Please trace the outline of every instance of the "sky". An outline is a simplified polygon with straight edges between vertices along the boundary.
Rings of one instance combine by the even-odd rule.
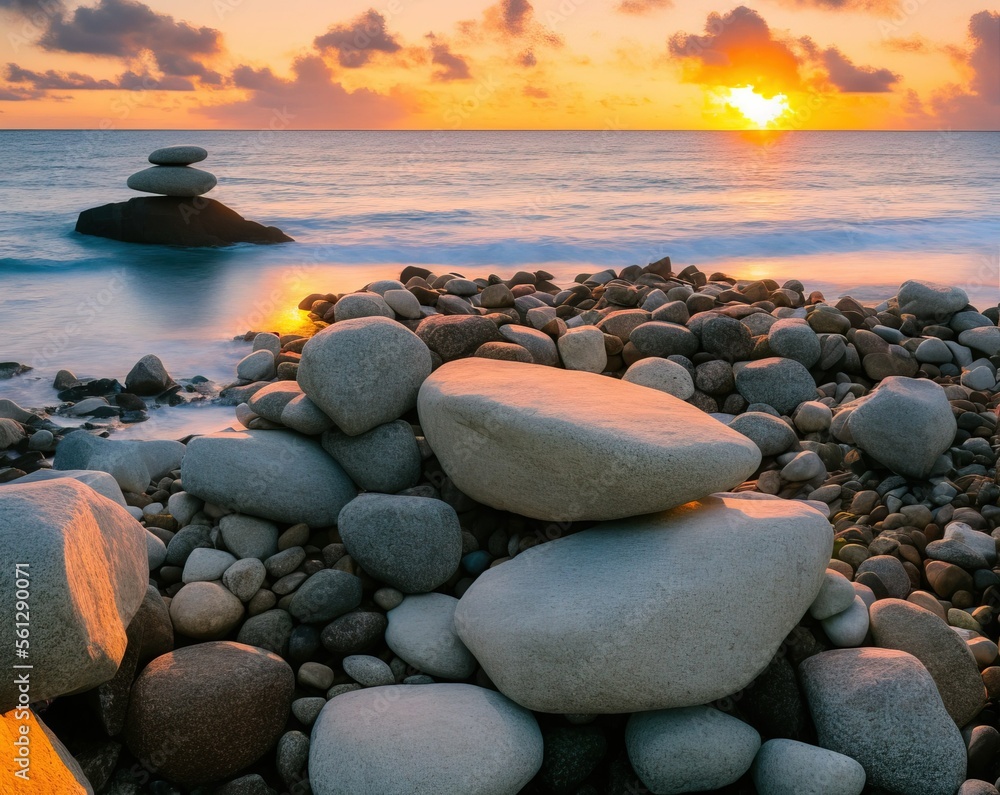
[[[755,0],[744,5],[709,0],[214,0],[0,0],[0,128],[177,129],[746,129],[1000,129],[1000,9],[977,0]]]

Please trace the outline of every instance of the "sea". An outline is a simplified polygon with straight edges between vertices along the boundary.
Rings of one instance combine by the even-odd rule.
[[[31,372],[0,382],[0,396],[34,408],[59,405],[51,380],[62,367],[81,377],[121,378],[142,355],[156,353],[176,379],[198,376],[226,384],[250,345],[234,338],[249,330],[299,331],[309,324],[296,305],[307,293],[352,291],[413,264],[472,277],[544,268],[565,284],[582,274],[671,257],[676,271],[690,265],[740,278],[798,279],[830,300],[847,294],[872,303],[892,297],[901,282],[912,278],[962,286],[979,309],[1000,303],[1000,132],[516,132],[435,132],[157,131],[80,130],[0,132],[0,359],[32,365]],[[155,148],[182,143],[202,145],[210,154],[199,166],[217,175],[219,185],[209,195],[254,220],[283,229],[296,243],[207,249],[133,245],[78,234],[73,229],[80,210],[137,196],[124,183]],[[150,410],[150,420],[117,431],[130,438],[172,438],[224,428],[233,421],[230,407],[193,404]]]

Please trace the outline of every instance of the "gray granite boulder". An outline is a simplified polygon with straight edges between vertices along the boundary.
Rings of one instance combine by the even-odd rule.
[[[415,486],[420,477],[422,460],[418,444],[410,424],[402,420],[396,420],[376,427],[362,434],[351,436],[335,430],[323,434],[322,445],[325,451],[330,454],[361,489],[373,492],[394,493]]]
[[[760,451],[751,441],[693,407],[663,392],[589,373],[565,371],[512,362],[472,359],[445,364],[423,383],[418,402],[422,430],[448,476],[463,493],[491,507],[549,521],[613,519],[662,510],[741,483],[759,465]]]
[[[123,492],[143,493],[149,485],[151,477],[149,471],[136,443],[127,441],[112,440],[95,436],[85,431],[75,431],[66,435],[58,445],[52,467],[57,470],[95,470],[108,473],[116,480]]]
[[[778,499],[745,499],[730,495],[717,495],[672,511],[608,523],[531,548],[480,575],[463,596],[455,615],[459,635],[500,691],[532,710],[557,713],[618,713],[704,704],[742,689],[766,667],[785,638],[814,601],[823,582],[832,547],[833,530],[822,514],[804,504]],[[703,618],[712,615],[710,630]]]
[[[356,488],[339,465],[324,452],[317,441],[290,431],[269,431],[218,432],[195,438],[188,444],[182,467],[182,479],[186,491],[208,502],[251,515],[286,523],[304,523],[316,527],[333,526],[342,507],[356,495]]]
[[[763,744],[754,761],[752,771],[753,779],[758,795],[862,795],[866,782],[866,775],[863,767],[854,759],[832,751],[789,739],[773,739]]]
[[[897,296],[900,312],[915,315],[921,320],[942,323],[946,321],[954,314],[964,309],[968,304],[968,297],[965,291],[958,287],[936,285],[926,281],[908,280],[900,286]]]
[[[961,734],[943,704],[933,679],[918,659],[902,651],[872,648],[830,650],[808,658],[800,665],[800,674],[821,746],[857,760],[865,770],[869,784],[889,791],[914,795],[953,795],[966,777],[966,748]]]
[[[763,412],[749,411],[739,415],[729,423],[728,427],[752,440],[759,448],[763,456],[775,456],[788,450],[798,441],[796,431],[780,418]]]
[[[952,445],[957,429],[956,420],[943,388],[930,380],[891,377],[883,380],[873,392],[851,403],[851,413],[847,421],[849,432],[858,446],[894,472],[911,478],[925,478],[930,474],[939,456]]]
[[[310,781],[314,795],[441,795],[445,793],[481,793],[485,795],[517,795],[542,766],[543,739],[533,715],[494,691],[465,684],[428,684],[379,687],[344,693],[329,701],[312,728],[309,761]]]
[[[405,593],[419,593],[433,590],[448,580],[458,568],[462,552],[462,533],[456,511],[445,502],[431,498],[374,494],[362,494],[345,506],[338,519],[339,531],[349,554],[372,576]]]
[[[113,477],[105,472],[94,470],[62,470],[40,469],[8,483],[21,485],[52,480],[63,478],[70,478],[88,486],[98,493],[123,507],[128,507],[121,488]],[[0,484],[1,489],[8,484]]]
[[[0,489],[0,563],[7,574],[0,583],[0,596],[10,612],[10,625],[0,658],[8,674],[15,664],[30,663],[30,696],[33,703],[94,687],[114,677],[127,647],[126,628],[143,603],[149,575],[146,530],[123,508],[74,479],[64,478],[46,482],[8,485]],[[9,674],[0,685],[0,714],[16,707],[19,697],[15,674]],[[19,620],[29,624],[28,633],[18,637],[15,625]],[[15,656],[16,649],[27,653],[26,657]],[[26,602],[24,610],[17,603]]]
[[[789,415],[800,403],[814,399],[817,395],[816,384],[806,367],[797,360],[773,357],[739,364],[735,369],[737,391],[751,404],[762,403],[771,406],[781,414]]]
[[[335,323],[316,334],[304,345],[297,374],[298,382],[308,397],[347,435],[357,435],[398,418],[415,406],[419,386],[431,372],[431,354],[420,338],[399,323],[384,317],[365,317]]]

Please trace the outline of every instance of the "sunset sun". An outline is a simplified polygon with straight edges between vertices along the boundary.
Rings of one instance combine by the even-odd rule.
[[[771,97],[766,97],[755,91],[753,86],[732,87],[722,97],[724,104],[735,109],[749,121],[758,127],[765,127],[777,120],[789,110],[788,98],[783,94],[776,94]]]

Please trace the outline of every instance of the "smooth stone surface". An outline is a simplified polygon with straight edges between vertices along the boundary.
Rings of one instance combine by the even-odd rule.
[[[421,316],[421,309],[419,301],[414,294],[405,289],[393,289],[383,292],[383,298],[386,303],[393,311],[397,316],[410,319],[419,319]]]
[[[451,506],[440,500],[422,497],[364,494],[346,505],[338,519],[340,534],[349,554],[368,572],[377,579],[405,593],[420,593],[434,590],[448,580],[459,567],[462,549],[462,533],[457,514]]]
[[[377,316],[338,322],[320,331],[304,345],[297,374],[299,384],[312,401],[347,435],[357,435],[398,418],[415,405],[419,387],[432,370],[430,353],[417,335],[393,320]]]
[[[229,553],[221,550],[204,548],[193,550],[186,560],[182,574],[182,582],[187,583],[202,581],[209,582],[220,580],[224,573],[237,559]],[[167,553],[164,546],[164,558]]]
[[[16,564],[28,573],[30,628],[30,692],[32,703],[95,687],[115,676],[127,647],[126,629],[145,598],[148,579],[148,555],[144,529],[126,510],[74,479],[62,479],[21,485],[13,483],[0,489],[0,563],[7,574],[0,582],[0,599],[11,611],[9,628],[0,658],[8,674],[19,660],[15,655],[14,615],[19,585],[25,578],[17,576]],[[13,673],[0,682],[0,715],[18,705],[18,690]]]
[[[772,357],[745,363],[735,368],[737,390],[750,404],[761,403],[771,406],[781,414],[790,414],[799,404],[816,398],[816,385],[807,368],[795,360]]]
[[[70,478],[84,484],[103,496],[123,507],[128,507],[121,488],[113,477],[105,472],[85,469],[75,470],[70,469],[62,470],[39,469],[9,483],[20,485],[54,480],[62,478]],[[1,491],[8,484],[0,484]]]
[[[894,792],[910,795],[953,795],[966,777],[966,749],[961,734],[944,707],[932,677],[916,658],[902,651],[865,648],[823,652],[804,660],[799,670],[821,746],[857,760],[865,769],[869,784]]]
[[[929,475],[939,457],[954,441],[957,424],[944,390],[931,380],[891,377],[883,380],[872,393],[853,402],[848,424],[850,432],[858,446],[896,473],[913,478],[924,478]]]
[[[262,561],[277,553],[279,532],[277,526],[272,522],[252,516],[234,513],[222,517],[219,523],[222,539],[227,549],[240,559],[254,558]]]
[[[249,354],[239,361],[236,368],[236,376],[245,381],[255,382],[262,381],[269,381],[276,376],[276,366],[274,356],[269,350],[259,350]]]
[[[855,647],[862,644],[868,632],[870,623],[868,608],[867,604],[860,595],[855,595],[851,604],[846,610],[824,619],[821,623],[824,631],[834,646],[841,648]]]
[[[449,679],[466,679],[474,673],[477,661],[458,637],[453,616],[460,600],[438,592],[407,596],[401,604],[388,612],[388,627],[385,634],[385,640],[390,649],[408,664],[429,675]]]
[[[758,795],[862,795],[866,782],[866,775],[863,767],[853,758],[832,751],[789,739],[772,739],[762,745],[754,761],[752,771],[753,779]]]
[[[266,577],[266,570],[262,562],[256,558],[247,558],[236,561],[222,574],[222,583],[228,589],[243,603],[249,602],[261,587]]]
[[[465,684],[431,684],[380,687],[345,693],[329,701],[312,729],[309,762],[310,781],[314,795],[441,795],[445,793],[477,793],[481,795],[517,795],[543,764],[543,739],[534,716],[497,692]]]
[[[150,474],[136,443],[101,438],[84,431],[75,431],[66,435],[58,445],[52,467],[57,470],[95,470],[108,473],[116,480],[123,492],[144,493],[150,481]]]
[[[5,760],[2,770],[4,778],[4,793],[11,795],[33,795],[37,793],[51,793],[55,795],[94,795],[94,790],[79,763],[34,710],[25,709],[0,715],[0,740],[8,749],[9,759]],[[18,763],[19,752],[22,747],[26,749],[28,767],[24,771]],[[27,781],[15,776],[22,771],[27,777]]]
[[[303,394],[289,401],[282,410],[279,419],[281,424],[306,435],[318,435],[332,428],[334,423],[321,409],[306,396]]]
[[[823,583],[817,598],[810,607],[809,612],[813,618],[820,620],[830,617],[850,608],[854,601],[855,593],[854,584],[842,574],[828,568],[825,573]]]
[[[188,165],[205,160],[208,155],[207,149],[194,145],[172,145],[154,150],[149,156],[148,161],[155,165]]]
[[[945,707],[958,726],[963,726],[975,717],[985,704],[986,694],[975,658],[968,646],[946,623],[933,613],[908,602],[895,599],[884,599],[876,602],[871,609],[871,624],[873,636],[877,646],[907,652],[917,658],[924,666],[934,680]]]
[[[471,359],[445,364],[423,383],[418,402],[421,427],[448,476],[463,493],[491,507],[549,521],[612,519],[666,509],[742,482],[759,464],[760,452],[754,444],[697,409],[667,394],[593,374],[565,371],[512,362]]]
[[[531,710],[559,713],[618,713],[704,704],[739,690],[761,672],[820,591],[832,547],[832,529],[822,514],[803,504],[773,498],[747,499],[721,494],[664,513],[609,523],[531,548],[481,575],[464,594],[455,615],[458,634],[500,690]],[[702,616],[712,616],[712,632],[706,632]]]
[[[514,324],[507,324],[499,328],[500,335],[509,342],[520,345],[530,353],[536,364],[548,366],[558,366],[560,361],[556,342],[548,335],[536,329]]]
[[[866,559],[857,567],[856,576],[869,572],[877,575],[885,587],[890,597],[901,599],[905,599],[911,589],[911,584],[905,569],[899,559],[889,555],[876,555]]]
[[[763,456],[774,456],[784,452],[797,442],[796,432],[782,419],[763,412],[753,411],[748,411],[739,415],[729,423],[728,427],[753,441],[759,448]]]
[[[152,661],[134,682],[124,738],[135,757],[162,776],[188,788],[223,779],[253,764],[272,748],[285,727],[294,690],[294,676],[288,664],[278,656],[258,648],[231,642],[212,642],[189,646],[166,654]]]
[[[981,352],[990,357],[1000,354],[1000,328],[993,326],[970,329],[959,333],[959,343]]]
[[[395,319],[395,314],[386,302],[383,297],[375,293],[360,292],[344,295],[334,306],[334,316],[335,322],[342,322],[347,320],[370,317],[383,317],[391,319]]]
[[[770,351],[776,356],[796,360],[808,368],[812,367],[820,360],[821,348],[819,338],[815,332],[804,319],[794,318],[788,318],[779,320],[769,327],[767,338]]]
[[[695,387],[691,375],[686,368],[675,362],[665,359],[652,357],[639,360],[628,367],[621,380],[664,392],[681,400],[686,400],[694,395]]]
[[[217,640],[224,637],[237,626],[244,616],[244,607],[238,598],[217,582],[194,582],[185,585],[171,599],[169,613],[175,632],[197,640]]]
[[[213,189],[217,184],[216,176],[208,172],[184,166],[154,166],[132,174],[127,181],[127,186],[132,190],[175,197],[194,197],[203,195]]]
[[[323,569],[310,576],[296,591],[288,607],[289,613],[298,620],[305,623],[325,623],[359,606],[362,598],[362,589],[361,580],[352,574],[336,569]]]
[[[419,447],[410,424],[401,419],[377,427],[353,437],[337,431],[326,432],[322,439],[322,448],[334,458],[359,488],[372,492],[395,493],[414,486],[420,478],[422,460]]]
[[[564,366],[567,370],[583,371],[593,373],[601,373],[607,366],[607,356],[604,339],[604,333],[595,327],[589,326],[571,329],[557,340],[557,347]]]
[[[898,294],[898,301],[900,312],[914,315],[923,320],[931,320],[941,323],[957,312],[961,311],[968,303],[967,293],[959,287],[938,285],[930,282],[917,280],[908,280],[901,285]]]
[[[162,362],[157,356],[150,354],[143,357],[135,364],[126,377],[125,382],[126,389],[129,393],[140,396],[151,396],[158,395],[173,386],[174,382]]]
[[[340,509],[357,494],[354,485],[336,462],[323,451],[318,442],[290,431],[244,431],[211,434],[191,439],[182,466],[182,480],[186,491],[208,502],[251,515],[286,523],[304,523],[316,527],[333,526]]]
[[[750,725],[708,706],[695,706],[684,708],[636,713],[628,721],[625,738],[629,759],[642,782],[658,795],[672,795],[683,793],[716,790],[733,783],[749,770],[761,745],[760,735]]]

